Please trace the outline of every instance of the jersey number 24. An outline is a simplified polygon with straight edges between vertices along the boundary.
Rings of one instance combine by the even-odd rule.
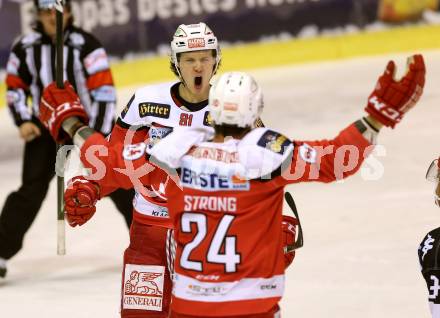
[[[237,241],[236,243],[237,238],[234,236],[228,236],[227,232],[235,217],[231,215],[224,215],[221,219],[216,229],[208,250],[206,258],[206,261],[210,263],[223,264],[226,273],[233,273],[237,271],[237,266],[241,261],[241,255],[236,251]],[[185,269],[203,272],[203,261],[190,260],[190,254],[195,249],[207,238],[207,216],[201,213],[186,212],[182,214],[181,221],[181,231],[184,233],[192,233],[191,224],[196,224],[196,234],[192,241],[186,244],[183,249],[180,260],[180,266]]]

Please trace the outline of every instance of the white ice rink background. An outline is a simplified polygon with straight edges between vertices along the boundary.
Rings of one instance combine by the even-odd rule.
[[[394,130],[384,128],[379,135],[380,152],[374,154],[375,163],[365,164],[362,172],[343,182],[328,184],[297,184],[288,188],[295,198],[304,229],[305,243],[287,273],[287,286],[282,303],[282,315],[286,318],[353,318],[429,318],[426,287],[421,275],[417,259],[417,247],[426,232],[440,225],[440,209],[433,204],[433,185],[423,179],[430,161],[440,154],[440,51],[425,52],[427,68],[427,81],[424,95],[419,103]],[[35,222],[26,237],[23,250],[8,263],[9,272],[6,280],[0,282],[0,317],[79,318],[118,317],[122,253],[128,242],[128,233],[122,218],[108,198],[99,203],[96,216],[82,228],[67,229],[67,257],[56,256],[56,187],[53,181],[48,196]],[[266,125],[282,132],[294,139],[306,140],[332,138],[343,128],[362,116],[367,97],[372,90],[377,78],[390,58],[395,59],[402,74],[406,55],[394,55],[258,70],[252,72],[263,88],[266,103],[262,118]],[[10,191],[18,187],[20,182],[22,145],[6,109],[0,110],[0,196],[2,204]],[[119,90],[119,109],[127,102],[134,88]],[[383,175],[376,180],[369,180],[372,174],[380,172],[377,168],[383,167]]]

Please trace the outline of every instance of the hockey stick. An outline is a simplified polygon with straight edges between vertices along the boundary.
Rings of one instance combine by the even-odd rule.
[[[293,198],[290,193],[286,191],[285,194],[285,199],[288,205],[292,211],[294,215],[298,221],[298,226],[299,230],[297,239],[296,239],[294,244],[290,245],[288,245],[284,253],[288,253],[293,251],[302,247],[304,242],[302,228],[296,205]]]
[[[39,0],[39,7],[44,8],[51,9],[55,8],[56,12],[56,40],[55,44],[56,48],[56,83],[58,88],[64,88],[63,79],[64,66],[63,63],[63,51],[64,47],[63,42],[63,0]],[[66,251],[65,244],[65,230],[64,207],[64,166],[59,166],[54,169],[58,172],[57,175],[57,255],[65,255]],[[56,165],[63,165],[64,161],[61,160],[60,162],[56,161]],[[57,154],[62,146],[61,144],[57,144]]]
[[[63,63],[63,51],[64,47],[63,42],[63,0],[56,0],[55,6],[56,12],[56,83],[58,88],[64,88],[63,79],[64,66]],[[66,255],[65,237],[65,228],[64,205],[64,174],[57,176],[57,255]],[[57,146],[57,151],[63,146],[59,144]],[[65,172],[64,171],[64,166],[61,171]]]

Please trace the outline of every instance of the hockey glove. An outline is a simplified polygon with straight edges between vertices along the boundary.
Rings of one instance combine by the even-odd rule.
[[[296,233],[296,229],[299,224],[298,220],[294,217],[283,215],[282,224],[283,241],[284,249],[284,253],[285,269],[292,263],[295,256],[295,250],[291,248],[295,243]]]
[[[71,226],[74,227],[78,225],[80,226],[87,222],[95,213],[96,209],[95,205],[100,198],[100,190],[99,185],[80,176],[73,178],[70,180],[64,193],[66,219]]]
[[[398,81],[395,80],[396,67],[394,61],[389,61],[387,66],[383,74],[379,78],[375,88],[371,95],[369,96],[368,103],[365,109],[370,115],[385,126],[394,128],[396,124],[400,122],[406,112],[410,110],[418,101],[422,94],[425,82],[425,75],[426,71],[423,56],[421,55],[413,55],[407,59],[407,73]]]
[[[85,123],[88,123],[88,117],[86,112],[71,84],[66,81],[64,90],[57,88],[55,83],[52,83],[44,89],[40,104],[40,110],[39,119],[46,127],[56,142],[63,143],[69,139],[69,138],[62,128],[63,121],[70,117],[76,117]]]

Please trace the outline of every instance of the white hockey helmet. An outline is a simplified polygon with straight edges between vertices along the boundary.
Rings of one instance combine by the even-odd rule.
[[[249,74],[242,72],[229,72],[223,74],[214,85],[210,88],[209,100],[210,114],[212,119],[215,124],[220,125],[224,124],[231,125],[235,125],[239,127],[252,127],[254,123],[261,115],[263,108],[263,97],[261,89],[253,78]]]
[[[171,44],[171,60],[177,69],[179,66],[177,55],[180,53],[205,50],[216,50],[216,61],[215,70],[216,70],[221,59],[221,54],[217,38],[209,27],[205,23],[201,22],[200,23],[187,25],[183,24],[179,25],[173,37]]]

